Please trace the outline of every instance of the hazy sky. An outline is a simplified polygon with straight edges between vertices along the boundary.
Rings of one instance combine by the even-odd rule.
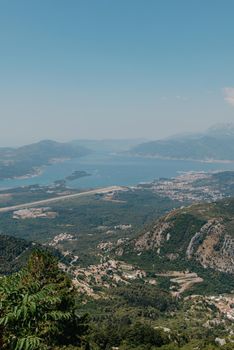
[[[141,137],[153,139],[179,132],[204,129],[217,122],[234,122],[234,0],[229,0],[0,0],[0,114],[1,118],[0,145],[15,145],[47,138],[62,140],[81,138],[136,138]]]

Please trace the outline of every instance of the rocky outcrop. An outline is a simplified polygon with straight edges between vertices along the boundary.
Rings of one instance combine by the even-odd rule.
[[[135,242],[135,249],[136,251],[149,250],[160,248],[164,241],[169,239],[170,236],[167,235],[169,235],[168,231],[171,225],[170,223],[162,221],[160,221],[149,231],[148,231],[139,237]]]
[[[118,247],[118,255],[121,256],[127,253],[135,253],[139,255],[143,252],[153,251],[162,259],[173,261],[188,260],[188,267],[191,261],[195,261],[199,263],[205,268],[210,268],[222,272],[234,274],[234,203],[230,198],[229,200],[208,204],[201,204],[175,210],[163,218],[159,219],[154,225],[140,235],[136,239],[129,242]]]
[[[203,226],[199,232],[198,232],[192,237],[188,247],[186,253],[188,259],[195,259],[200,262],[203,267],[205,268],[209,267],[223,272],[234,273],[234,239],[229,236],[230,235],[225,234],[226,230],[222,218],[218,219],[211,219]]]
[[[188,246],[186,253],[188,259],[191,259],[194,255],[195,252],[200,245],[202,240],[204,239],[204,237],[210,234],[215,233],[217,234],[218,227],[221,225],[219,221],[215,219],[211,219],[213,220],[209,220],[204,226],[203,225],[200,231],[195,233],[195,234],[191,239]]]

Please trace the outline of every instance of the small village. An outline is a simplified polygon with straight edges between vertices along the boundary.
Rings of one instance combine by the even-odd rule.
[[[33,208],[21,209],[13,212],[13,218],[16,219],[28,219],[43,218],[47,218],[52,219],[56,218],[58,214],[50,209],[49,207],[43,207],[39,208]]]

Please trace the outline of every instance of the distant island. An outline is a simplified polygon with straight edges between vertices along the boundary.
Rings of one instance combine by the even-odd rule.
[[[74,171],[73,173],[65,178],[65,180],[69,181],[73,181],[80,178],[88,176],[91,176],[91,174],[86,172],[87,171]]]
[[[57,187],[66,188],[66,185],[67,181],[73,181],[87,176],[91,176],[91,174],[85,171],[81,170],[77,170],[72,173],[72,174],[67,176],[63,179],[57,180],[54,181],[54,185]]]

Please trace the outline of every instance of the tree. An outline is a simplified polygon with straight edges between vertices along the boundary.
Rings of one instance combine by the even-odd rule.
[[[55,346],[66,345],[73,345],[80,346],[84,341],[84,336],[87,332],[88,328],[88,321],[87,316],[80,317],[77,312],[76,297],[75,291],[70,280],[66,274],[59,270],[57,260],[47,252],[35,251],[30,258],[27,267],[18,273],[0,279],[0,324],[3,329],[3,349],[26,350],[34,350],[38,349],[42,350],[51,349]]]

